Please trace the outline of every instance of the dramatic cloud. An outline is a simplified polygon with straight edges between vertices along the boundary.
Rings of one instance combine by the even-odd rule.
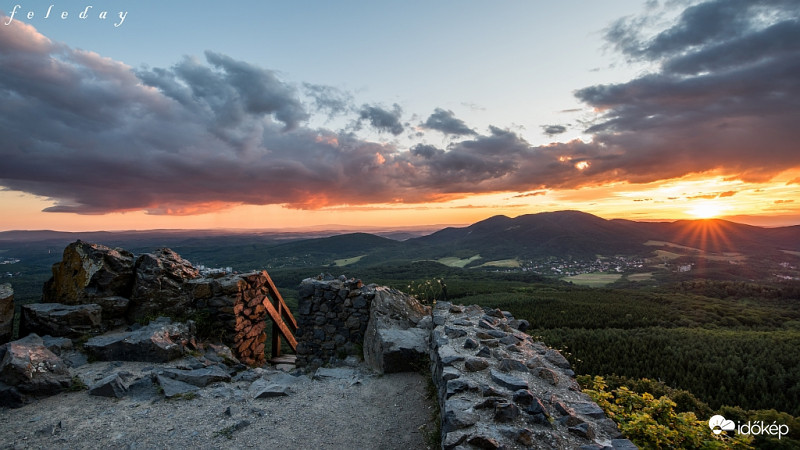
[[[402,109],[398,104],[394,104],[392,110],[387,110],[375,105],[363,105],[359,113],[360,119],[368,121],[372,127],[379,131],[388,132],[394,135],[398,135],[402,133],[404,128],[400,120],[402,113]]]
[[[599,121],[586,131],[595,134],[594,143],[616,152],[618,157],[612,164],[631,181],[647,181],[712,170],[721,170],[727,174],[751,181],[764,181],[786,169],[800,165],[800,154],[797,150],[798,133],[796,125],[800,119],[800,20],[800,7],[796,1],[767,1],[715,0],[688,7],[674,25],[649,38],[642,37],[639,25],[645,20],[629,19],[618,22],[609,30],[608,37],[615,46],[629,56],[657,63],[660,70],[622,84],[593,86],[579,90],[576,97],[604,112]],[[614,170],[610,165],[604,165],[604,170]]]
[[[568,130],[564,125],[543,125],[541,127],[544,133],[549,136],[553,136],[564,133]]]
[[[436,130],[449,135],[474,135],[478,133],[468,127],[465,122],[455,117],[455,115],[452,111],[436,108],[435,110],[422,125],[424,127],[429,129]]]
[[[476,133],[450,111],[436,109],[422,125],[461,139],[442,148],[424,143],[407,148],[367,141],[354,132],[337,132],[309,126],[312,113],[349,117],[397,137],[405,131],[400,105],[384,108],[378,103],[354,107],[351,95],[333,87],[305,84],[297,87],[280,79],[275,72],[210,51],[202,59],[186,58],[169,68],[133,69],[121,63],[51,41],[20,20],[0,28],[0,186],[47,197],[55,203],[47,211],[89,214],[141,210],[154,214],[195,214],[243,204],[313,208],[440,201],[482,193],[509,192],[531,197],[553,191],[614,182],[644,183],[709,171],[743,180],[765,180],[800,164],[798,124],[800,120],[800,39],[797,2],[709,1],[689,7],[672,26],[650,37],[642,34],[646,20],[632,18],[615,24],[607,33],[611,42],[631,59],[647,61],[659,70],[620,84],[591,86],[576,91],[577,97],[600,112],[589,130],[593,138],[534,147],[516,132],[490,125],[488,134]],[[549,136],[564,132],[559,124],[542,127]],[[721,199],[734,192],[713,193]]]

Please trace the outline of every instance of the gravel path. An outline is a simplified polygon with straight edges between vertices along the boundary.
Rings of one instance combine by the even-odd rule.
[[[433,404],[425,395],[427,380],[419,374],[409,373],[376,376],[359,369],[358,383],[348,379],[307,380],[294,385],[292,394],[286,397],[256,399],[248,392],[249,382],[216,383],[200,390],[195,398],[166,400],[151,386],[133,391],[127,397],[118,400],[90,395],[86,392],[69,392],[43,399],[18,409],[0,408],[0,448],[66,448],[109,449],[191,448],[336,449],[426,449],[425,434],[432,432],[431,416]],[[144,377],[153,370],[153,363],[91,363],[72,370],[88,384],[108,373],[125,370]]]

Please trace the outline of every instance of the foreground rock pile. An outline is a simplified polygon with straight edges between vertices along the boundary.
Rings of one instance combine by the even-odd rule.
[[[476,305],[465,307],[439,301],[433,311],[433,328],[431,336],[431,354],[433,378],[437,385],[442,416],[442,442],[445,449],[460,447],[495,448],[535,448],[628,449],[637,448],[629,441],[621,438],[616,426],[588,396],[580,392],[569,363],[560,353],[536,342],[524,332],[530,326],[526,320],[515,320],[510,313],[497,310],[486,310]]]

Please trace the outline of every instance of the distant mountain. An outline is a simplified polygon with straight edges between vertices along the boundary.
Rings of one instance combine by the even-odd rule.
[[[647,241],[666,242],[716,253],[726,252],[773,253],[779,250],[800,250],[800,226],[779,228],[764,228],[734,223],[722,220],[702,220],[667,222],[638,222],[627,220],[607,220],[587,213],[576,211],[558,211],[526,215],[510,218],[506,216],[495,216],[464,228],[446,228],[431,235],[409,240],[409,244],[426,248],[426,254],[434,250],[443,255],[457,251],[478,254],[487,259],[519,256],[532,257],[542,256],[579,257],[592,257],[599,254],[607,256],[622,254],[647,254],[653,251],[653,246],[644,246]]]

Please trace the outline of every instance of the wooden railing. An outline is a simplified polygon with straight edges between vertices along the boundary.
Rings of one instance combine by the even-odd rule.
[[[293,350],[296,350],[297,342],[294,336],[298,327],[297,322],[280,294],[274,283],[267,272],[263,270],[263,275],[266,276],[269,295],[264,297],[263,304],[273,322],[272,330],[271,353],[272,359],[281,355],[281,346],[280,337],[282,336]]]

